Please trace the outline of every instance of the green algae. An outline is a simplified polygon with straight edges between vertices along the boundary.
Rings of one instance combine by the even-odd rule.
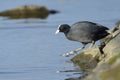
[[[109,64],[111,64],[115,63],[118,58],[120,58],[120,53],[115,56],[109,59]]]
[[[112,68],[105,71],[100,74],[100,80],[120,80],[120,64],[118,64],[118,65]]]
[[[97,61],[98,57],[98,56],[93,57],[91,54],[84,54],[84,52],[79,54],[70,60],[72,61],[72,62],[77,65],[84,70],[88,70],[89,68],[89,70],[95,68],[97,66],[98,60]]]

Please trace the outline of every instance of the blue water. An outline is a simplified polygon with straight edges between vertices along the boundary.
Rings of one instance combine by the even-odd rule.
[[[4,0],[0,2],[0,11],[2,11],[13,8],[18,6],[25,5],[33,4],[38,5],[44,5],[49,9],[55,9],[60,11],[60,13],[59,14],[51,15],[46,19],[45,20],[37,19],[30,19],[24,20],[26,19],[16,20],[12,20],[2,17],[0,17],[0,80],[63,80],[67,78],[73,77],[77,77],[71,72],[66,72],[68,73],[63,72],[57,73],[59,71],[69,70],[73,70],[77,68],[71,63],[70,64],[70,59],[73,57],[67,58],[66,58],[60,55],[67,52],[68,52],[77,48],[81,46],[81,44],[80,43],[67,40],[63,34],[54,35],[56,34],[54,34],[56,30],[58,25],[64,23],[70,24],[70,25],[74,23],[74,22],[86,20],[96,22],[100,24],[104,25],[110,28],[114,27],[115,26],[115,22],[119,20],[120,16],[120,4],[119,6],[120,1],[118,0],[66,0],[51,0],[53,1],[47,0],[14,0],[16,1],[10,0]]]

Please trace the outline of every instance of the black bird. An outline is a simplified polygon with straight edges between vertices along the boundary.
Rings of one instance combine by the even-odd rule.
[[[65,34],[66,38],[70,40],[75,41],[81,42],[83,46],[82,47],[70,52],[70,53],[65,54],[62,56],[68,56],[73,54],[86,47],[84,46],[89,43],[91,43],[90,47],[92,47],[95,43],[96,41],[101,39],[105,37],[109,34],[107,30],[109,30],[108,28],[99,24],[87,21],[80,21],[82,22],[77,22],[71,26],[70,26],[67,24],[63,24],[59,25],[57,30],[56,33],[57,34],[59,32],[63,32]]]

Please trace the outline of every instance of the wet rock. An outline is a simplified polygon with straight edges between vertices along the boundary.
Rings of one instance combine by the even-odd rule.
[[[109,66],[111,67],[101,72],[99,76],[100,76],[100,80],[120,80],[120,68],[119,70],[120,66],[120,59],[118,59],[119,61],[118,62],[116,61],[113,65]]]
[[[49,14],[55,14],[59,12],[60,11],[53,10],[49,10],[44,6],[29,5],[28,5],[24,5],[26,6],[23,6],[9,10],[8,10],[1,12],[0,11],[0,16],[9,17],[7,18],[15,19],[28,18],[39,18],[43,19],[47,18]]]
[[[113,60],[112,58],[114,57],[111,58],[106,62],[103,63],[95,68],[91,74],[88,75],[90,76],[88,76],[83,80],[120,80],[120,68],[119,70],[120,67],[120,55],[120,54],[115,56],[119,56],[119,57],[115,57]],[[111,63],[111,60],[110,59],[112,59],[112,61],[112,65]]]
[[[84,70],[89,70],[94,69],[97,65],[97,64],[99,61],[100,54],[101,55],[98,47],[95,47],[84,51],[83,53],[79,54],[70,60],[73,62],[73,63],[79,66]],[[94,55],[93,56],[93,54],[94,54]]]

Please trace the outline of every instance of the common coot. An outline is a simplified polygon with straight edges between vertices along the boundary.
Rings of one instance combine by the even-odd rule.
[[[66,38],[73,41],[77,41],[82,43],[82,47],[70,52],[71,53],[67,53],[62,56],[69,56],[75,53],[84,48],[85,48],[85,45],[89,43],[91,43],[90,47],[92,47],[95,43],[96,41],[101,39],[108,35],[109,34],[107,30],[109,30],[108,28],[99,24],[87,21],[80,21],[82,22],[77,22],[71,26],[67,24],[63,24],[59,25],[57,30],[56,33],[56,34],[60,32],[63,32],[65,34]]]

